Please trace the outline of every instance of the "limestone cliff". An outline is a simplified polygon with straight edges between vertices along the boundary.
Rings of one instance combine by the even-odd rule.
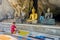
[[[60,0],[38,0],[38,11],[40,12],[41,10],[41,12],[45,10],[45,12],[47,8],[50,7],[51,9],[55,9],[55,5],[56,6],[60,7]],[[2,3],[0,5],[0,17],[1,19],[3,15],[8,14],[8,15],[13,14],[15,10],[14,9],[10,4],[8,1],[9,0],[2,0]],[[19,3],[19,7],[20,6],[23,8],[24,5],[25,7],[26,8],[22,11],[25,11],[25,13],[29,13],[30,10],[28,9],[31,9],[33,6],[33,1],[32,0],[28,0],[24,3],[25,0],[17,0],[19,1],[15,0]],[[19,8],[17,9],[21,10]],[[13,1],[14,0],[12,0],[12,1]],[[16,2],[15,1],[15,3],[16,3]]]
[[[0,5],[0,20],[2,17],[3,19],[5,15],[8,14],[9,15],[13,15],[14,10],[12,8],[7,1],[8,0],[2,0],[2,3]]]

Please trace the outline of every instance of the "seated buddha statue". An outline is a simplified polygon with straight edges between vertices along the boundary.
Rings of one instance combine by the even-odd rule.
[[[33,7],[32,12],[30,15],[29,20],[28,18],[27,22],[36,23],[37,23],[37,20],[38,16],[36,12],[35,14],[35,9]]]
[[[52,19],[53,18],[53,14],[54,13],[50,12],[50,8],[48,8],[47,11],[47,13],[45,13],[45,19]]]

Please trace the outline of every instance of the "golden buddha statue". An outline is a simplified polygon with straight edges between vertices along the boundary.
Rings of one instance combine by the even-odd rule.
[[[29,19],[26,21],[29,22],[36,23],[37,21],[38,16],[36,12],[35,14],[35,10],[33,6],[32,13],[30,15]]]

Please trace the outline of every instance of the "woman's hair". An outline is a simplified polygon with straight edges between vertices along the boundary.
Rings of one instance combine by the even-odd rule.
[[[15,24],[15,22],[12,23]]]

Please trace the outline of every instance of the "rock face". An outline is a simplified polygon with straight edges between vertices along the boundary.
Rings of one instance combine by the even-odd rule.
[[[14,10],[12,8],[9,4],[7,0],[1,0],[0,3],[1,1],[0,6],[0,19],[4,18],[6,14],[10,15],[13,14]]]
[[[14,11],[10,5],[9,4],[7,0],[1,0],[0,3],[0,14],[9,13],[13,13]],[[56,5],[60,7],[60,0],[49,0],[49,3]],[[1,1],[2,1],[2,2],[1,3]]]
[[[0,19],[4,18],[6,15],[6,13],[9,17],[13,16],[14,10],[9,3],[8,0],[0,0]],[[39,11],[44,10],[46,7],[47,4],[50,8],[50,5],[46,2],[47,0],[45,0],[41,1],[43,0],[38,0],[38,7]],[[29,10],[30,8],[30,11],[33,6],[32,3],[33,5],[33,1],[32,0],[28,0],[26,7],[23,11],[25,11],[27,14],[28,16],[28,12]],[[60,7],[60,0],[48,0],[48,1],[49,3],[57,6]],[[20,1],[18,2],[22,1],[22,4],[24,4],[22,0],[18,0]],[[21,4],[20,5],[21,7]]]
[[[49,0],[50,3],[55,5],[59,7],[60,7],[60,0]]]

